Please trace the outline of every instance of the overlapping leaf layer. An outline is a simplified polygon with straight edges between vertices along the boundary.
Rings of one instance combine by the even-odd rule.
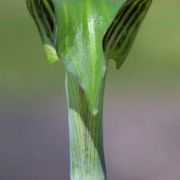
[[[151,3],[151,0],[127,0],[122,7],[123,0],[26,0],[30,11],[37,24],[45,46],[46,53],[50,60],[50,62],[54,62],[59,58],[62,62],[67,72],[73,76],[78,82],[85,94],[89,103],[89,107],[93,114],[97,114],[99,102],[104,81],[108,60],[112,59],[116,61],[117,69],[124,61],[132,44],[138,29]]]

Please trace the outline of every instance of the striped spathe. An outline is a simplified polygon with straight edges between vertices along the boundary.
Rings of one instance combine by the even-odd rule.
[[[47,41],[48,39],[53,45],[55,42],[56,25],[55,14],[55,10],[54,5],[52,0],[26,0],[28,9],[31,15],[35,21],[38,27],[38,29],[41,35],[43,41]]]
[[[137,33],[140,26],[143,21],[146,14],[151,4],[152,0],[128,0],[120,9],[114,19],[112,23],[108,29],[104,37],[103,42],[103,49],[105,53],[106,58],[108,59],[112,59],[116,61],[116,65],[117,69],[119,69],[128,54],[129,51],[132,45]]]

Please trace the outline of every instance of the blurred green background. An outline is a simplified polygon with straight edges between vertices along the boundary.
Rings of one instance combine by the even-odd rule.
[[[108,71],[105,97],[104,124],[105,149],[109,180],[176,180],[180,179],[180,22],[180,0],[154,0],[151,8],[143,24],[132,49],[125,63],[119,71],[115,71],[115,64],[111,61]],[[48,67],[43,52],[40,38],[34,23],[27,12],[25,1],[22,0],[0,1],[0,179],[3,180],[49,180],[68,179],[68,131],[66,103],[64,85],[64,70],[60,63],[51,68]]]

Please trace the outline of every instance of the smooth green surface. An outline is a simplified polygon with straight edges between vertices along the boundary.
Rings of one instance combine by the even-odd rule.
[[[102,84],[105,74],[107,66],[105,65],[107,64],[102,47],[103,38],[114,17],[121,6],[122,0],[117,1],[113,1],[107,0],[102,2],[101,0],[94,0],[62,1],[56,0],[55,5],[57,17],[57,52],[60,58],[65,66],[67,71],[73,75],[79,82],[81,86],[84,90],[88,100],[90,108],[95,115],[98,111],[98,103]]]

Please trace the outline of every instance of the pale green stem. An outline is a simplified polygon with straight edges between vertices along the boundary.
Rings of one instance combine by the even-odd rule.
[[[71,75],[66,74],[66,90],[68,102],[69,127],[70,145],[70,174],[71,180],[106,180],[106,172],[104,156],[103,147],[103,123],[102,119],[103,107],[103,102],[104,86],[102,89],[101,99],[99,99],[99,109],[98,114],[94,115],[90,112],[87,100],[83,90],[81,88],[75,79],[73,79]]]

